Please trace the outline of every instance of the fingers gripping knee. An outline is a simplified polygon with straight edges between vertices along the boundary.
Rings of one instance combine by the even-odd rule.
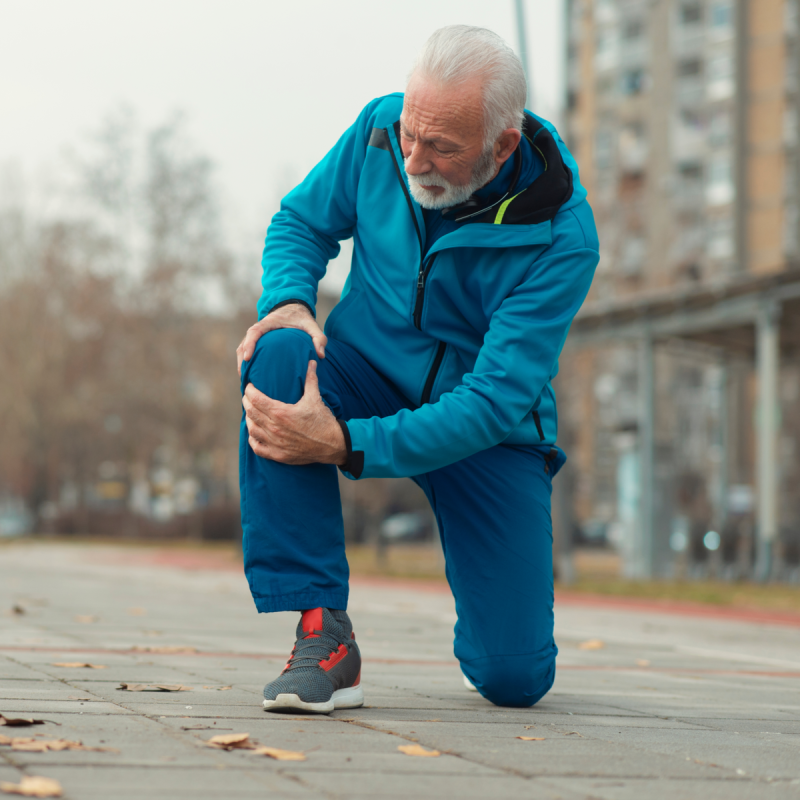
[[[242,374],[242,391],[250,382],[260,391],[272,398],[287,403],[296,403],[302,396],[309,361],[316,358],[314,347],[311,337],[308,333],[295,329],[279,329],[268,332],[261,336],[256,345],[252,358],[244,364]]]

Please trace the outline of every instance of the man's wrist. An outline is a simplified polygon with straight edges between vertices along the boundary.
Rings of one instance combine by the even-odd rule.
[[[301,299],[296,299],[292,298],[281,301],[268,310],[267,315],[281,308],[293,304],[304,306],[314,318],[316,318],[315,311],[313,307],[305,301]]]
[[[351,438],[349,430],[345,421],[337,418],[337,422],[341,428],[345,443],[346,451],[346,456],[343,463],[338,464],[339,468],[344,472],[350,473],[355,478],[359,478],[363,470],[364,462],[364,455],[363,451],[353,451]]]

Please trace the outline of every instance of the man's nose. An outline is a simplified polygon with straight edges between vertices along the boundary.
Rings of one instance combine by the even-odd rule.
[[[405,163],[407,173],[411,175],[421,175],[431,171],[431,165],[425,154],[424,149],[418,143],[414,142],[411,146],[411,151]]]

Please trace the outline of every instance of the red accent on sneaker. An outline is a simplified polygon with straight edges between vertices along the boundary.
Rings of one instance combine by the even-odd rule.
[[[353,684],[353,686],[358,686],[360,683],[361,670],[360,669]]]
[[[345,645],[340,644],[338,650],[326,659],[320,661],[319,665],[323,670],[328,671],[334,666],[347,656],[349,651]]]
[[[323,630],[323,608],[304,610],[302,613],[302,630],[306,633],[311,635],[303,638],[319,638],[317,634],[313,633],[314,630]]]

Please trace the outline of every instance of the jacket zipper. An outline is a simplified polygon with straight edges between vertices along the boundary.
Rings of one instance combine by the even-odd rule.
[[[417,279],[417,288],[415,305],[413,317],[415,326],[421,330],[421,321],[424,302],[424,296],[426,279],[431,269],[435,257],[435,253],[430,259],[426,265],[421,264]]]
[[[437,375],[442,363],[446,348],[446,342],[440,342],[431,368],[427,377],[423,391],[420,406],[429,402]]]
[[[425,275],[422,237],[414,209],[411,197],[402,175],[393,147],[390,146],[389,150],[398,180],[404,193],[405,197],[414,226],[418,240],[420,252],[420,258],[417,281],[417,300],[414,314],[416,327],[420,328],[416,322],[416,307],[419,303],[421,290],[424,294],[424,287]],[[390,142],[391,138],[388,127],[385,130]]]
[[[420,261],[418,270],[416,287],[417,287],[413,319],[415,326],[421,330],[421,318],[424,301],[425,281],[433,262],[433,258],[425,265],[424,260],[422,238],[420,230],[409,191],[403,178],[393,147],[390,146],[389,150],[398,180],[404,193],[418,240],[420,251]],[[431,368],[426,379],[421,398],[421,405],[428,403],[432,394],[433,386],[445,354],[446,342],[440,342]],[[388,127],[385,131],[391,143],[391,138]]]

